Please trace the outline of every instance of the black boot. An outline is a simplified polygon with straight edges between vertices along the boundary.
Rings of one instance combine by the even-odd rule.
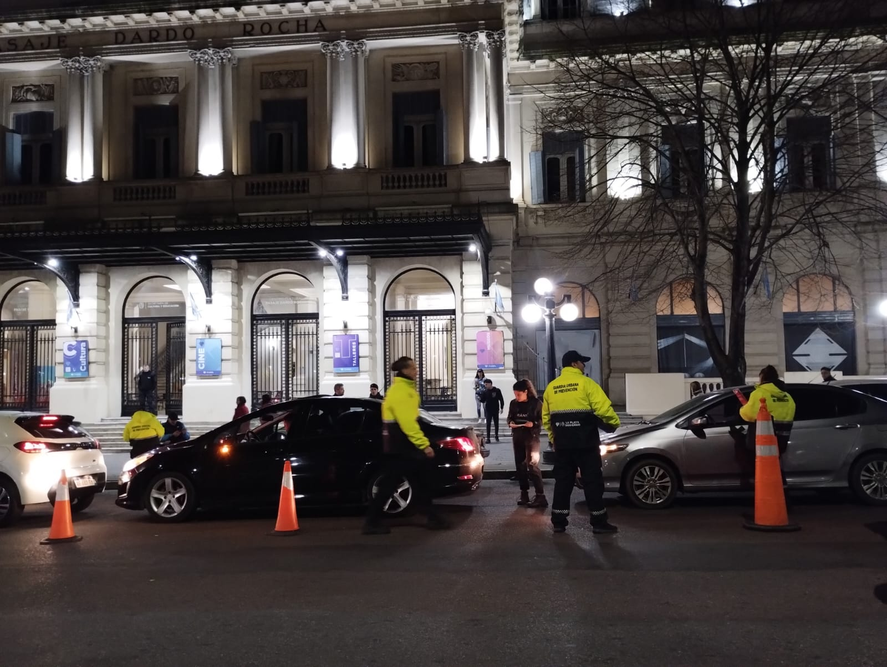
[[[605,518],[604,520],[596,522],[592,524],[592,530],[593,534],[614,534],[618,532],[618,528],[614,525],[609,523]]]
[[[558,533],[565,533],[566,531],[566,524],[553,524],[553,532],[557,534]]]
[[[517,502],[517,505],[522,506],[527,506],[530,504],[530,500],[528,491],[521,491],[520,497]]]
[[[532,508],[547,508],[549,504],[545,495],[543,494],[536,494],[532,500],[527,505],[527,507]]]

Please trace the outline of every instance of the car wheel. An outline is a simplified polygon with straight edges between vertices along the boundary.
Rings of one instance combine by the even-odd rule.
[[[850,484],[856,496],[862,501],[870,505],[887,506],[887,453],[876,453],[858,460],[851,470],[850,479]]]
[[[4,527],[9,526],[16,522],[21,515],[23,510],[18,490],[12,481],[6,478],[0,477],[0,527]]]
[[[674,468],[669,464],[658,459],[643,459],[632,464],[626,472],[624,491],[633,504],[642,509],[664,509],[670,506],[675,500],[678,489],[678,479]]]
[[[71,500],[71,511],[76,514],[85,510],[92,504],[96,495],[95,491],[78,497]]]
[[[173,523],[185,521],[190,518],[196,508],[196,493],[193,485],[187,477],[178,473],[166,472],[160,474],[149,483],[144,496],[143,503],[152,519],[167,523]]]
[[[384,513],[389,516],[395,516],[407,514],[412,509],[415,492],[410,480],[407,477],[401,476],[390,498],[384,503],[383,508]],[[387,476],[386,472],[375,476],[369,485],[368,492],[368,498],[375,498],[378,494],[382,480]]]

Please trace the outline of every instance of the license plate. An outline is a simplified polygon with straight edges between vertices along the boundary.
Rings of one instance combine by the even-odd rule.
[[[83,488],[87,487],[96,486],[96,479],[92,476],[83,476],[72,479],[73,483],[76,488]]]

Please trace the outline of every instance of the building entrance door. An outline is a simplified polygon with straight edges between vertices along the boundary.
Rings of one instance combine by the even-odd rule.
[[[416,360],[419,368],[417,387],[424,408],[431,411],[456,411],[457,362],[456,320],[455,311],[401,312],[385,313],[385,366],[387,370],[399,357],[407,356]],[[386,389],[390,384],[391,374],[386,372]]]
[[[254,316],[252,324],[252,408],[257,409],[264,394],[269,394],[275,403],[306,396],[316,395],[319,391],[319,364],[318,355],[319,339],[317,314],[310,315],[279,317]]]

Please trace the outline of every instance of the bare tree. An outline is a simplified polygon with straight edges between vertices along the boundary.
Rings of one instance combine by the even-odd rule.
[[[577,157],[566,172],[555,163],[534,165],[546,176],[546,200],[564,202],[555,215],[581,230],[582,239],[567,255],[583,262],[606,247],[608,260],[595,277],[633,286],[634,291],[653,292],[675,277],[692,277],[692,296],[706,345],[724,382],[742,385],[746,376],[745,343],[747,301],[767,263],[773,276],[788,261],[798,268],[832,262],[830,244],[837,237],[864,239],[872,224],[884,219],[884,197],[877,180],[881,154],[887,48],[867,14],[875,3],[841,0],[814,2],[779,0],[704,0],[672,3],[680,8],[668,11],[644,8],[642,0],[598,0],[590,3],[593,10],[612,10],[557,23],[559,53],[553,56],[558,80],[543,87],[538,119],[544,154],[566,150]],[[726,334],[722,340],[710,312],[706,286],[715,281],[731,286],[725,302]]]

